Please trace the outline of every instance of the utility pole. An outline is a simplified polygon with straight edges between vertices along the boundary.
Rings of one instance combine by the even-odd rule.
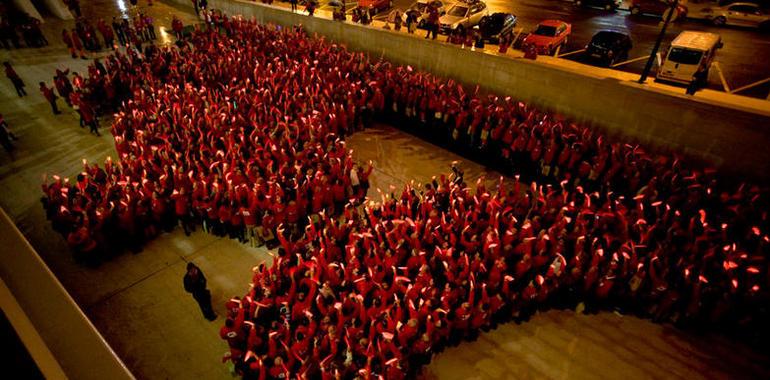
[[[665,33],[673,15],[677,10],[679,0],[674,0],[668,13],[665,18],[661,31],[658,37],[648,60],[638,82],[642,84],[645,82],[651,70],[659,49],[663,39],[665,37]]]

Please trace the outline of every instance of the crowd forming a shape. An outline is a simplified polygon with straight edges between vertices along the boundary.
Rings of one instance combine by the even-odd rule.
[[[256,265],[249,292],[227,302],[227,318],[220,335],[230,346],[229,359],[244,378],[401,378],[414,376],[435,352],[505,321],[526,319],[536,309],[573,306],[582,300],[590,309],[612,306],[627,312],[684,325],[726,326],[761,333],[768,297],[768,197],[764,187],[720,182],[716,170],[693,168],[673,156],[647,153],[639,146],[609,140],[593,129],[560,121],[521,102],[468,90],[451,80],[368,57],[304,32],[301,27],[282,28],[224,16],[177,46],[109,55],[103,69],[93,68],[73,86],[80,103],[103,112],[118,109],[112,128],[119,159],[99,165],[86,162],[74,182],[57,177],[43,184],[45,207],[55,229],[64,235],[79,259],[94,260],[126,247],[135,251],[161,231],[181,224],[187,233],[199,224],[212,233],[231,236],[254,245],[278,245],[272,261]],[[467,184],[458,166],[427,183],[379,192],[377,202],[367,199],[371,165],[357,165],[343,139],[375,120],[406,126],[450,147],[490,158],[508,172],[525,175]]]

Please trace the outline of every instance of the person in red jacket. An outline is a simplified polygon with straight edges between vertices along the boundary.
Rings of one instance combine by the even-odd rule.
[[[279,380],[280,379],[289,379],[291,374],[288,368],[284,363],[282,356],[278,356],[273,359],[273,363],[272,367],[267,371],[271,379]]]
[[[192,223],[192,219],[189,208],[190,199],[186,192],[184,187],[180,187],[179,190],[174,190],[170,198],[174,201],[174,208],[176,217],[179,223],[182,227],[186,235],[189,236],[194,227]]]
[[[78,53],[75,48],[75,46],[68,30],[63,28],[62,33],[62,41],[64,42],[68,49],[73,59],[74,58],[78,58]],[[81,49],[81,56],[84,55]]]
[[[51,107],[53,114],[56,115],[61,114],[57,106],[56,101],[57,97],[52,88],[46,86],[45,82],[39,82],[40,89],[41,93],[44,97],[49,103]]]
[[[111,27],[107,25],[104,19],[100,18],[97,23],[97,28],[102,36],[104,40],[106,46],[116,51],[117,47],[114,43],[114,33]]]
[[[178,41],[183,39],[183,35],[184,26],[181,20],[175,15],[174,14],[172,21],[172,29],[174,32],[175,36]]]
[[[88,220],[84,218],[82,226],[69,234],[67,238],[67,242],[74,251],[75,249],[77,259],[85,261],[93,261],[99,258],[95,252],[97,248],[96,241],[92,238],[90,229],[87,227]]]
[[[71,53],[73,54],[73,58],[77,58],[73,52],[77,52],[79,57],[82,59],[87,59],[84,49],[83,43],[80,38],[76,30],[74,29],[68,34],[69,39],[63,31],[63,39],[66,45],[67,40],[71,41],[72,46]]]
[[[89,132],[97,136],[101,136],[98,130],[98,121],[97,116],[93,107],[89,102],[80,100],[82,101],[77,102],[78,108],[78,112],[80,113],[82,121],[82,125],[86,125],[89,126]]]

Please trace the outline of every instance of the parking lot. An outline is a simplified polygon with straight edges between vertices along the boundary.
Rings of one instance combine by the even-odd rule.
[[[516,29],[519,33],[519,41],[543,19],[559,19],[572,24],[572,34],[565,49],[558,52],[560,57],[581,62],[584,58],[582,51],[595,33],[601,30],[616,30],[629,34],[633,42],[633,48],[629,51],[627,62],[619,62],[615,69],[636,73],[641,73],[661,28],[660,18],[647,16],[631,16],[628,10],[628,3],[623,3],[617,11],[606,11],[598,8],[576,7],[572,1],[558,0],[487,0],[489,13],[500,12],[509,12],[516,16],[518,20]],[[753,29],[729,26],[717,27],[704,20],[690,18],[670,23],[660,51],[665,52],[671,41],[683,30],[692,30],[716,33],[722,37],[724,47],[718,51],[715,61],[709,76],[709,88],[755,97],[766,98],[770,89],[770,34]],[[394,7],[403,10],[408,9],[414,0],[393,0]],[[384,20],[389,12],[383,12],[375,16],[375,20]],[[690,5],[691,16],[697,16],[696,5]],[[347,6],[348,12],[357,4],[348,0]]]

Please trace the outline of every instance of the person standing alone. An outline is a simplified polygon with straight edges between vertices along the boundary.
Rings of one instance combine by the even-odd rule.
[[[185,291],[191,294],[198,304],[205,318],[210,321],[214,321],[217,317],[216,313],[213,310],[211,303],[211,296],[210,292],[207,288],[207,284],[206,279],[202,271],[194,263],[190,262],[187,265],[187,271],[183,280]]]
[[[23,81],[15,71],[9,62],[7,61],[3,63],[5,67],[5,73],[7,77],[11,80],[19,97],[24,97],[22,96],[28,95],[24,89],[25,85]]]
[[[14,147],[11,140],[18,140],[18,138],[12,133],[8,127],[8,125],[5,121],[2,114],[0,114],[0,144],[13,158],[13,153]]]

